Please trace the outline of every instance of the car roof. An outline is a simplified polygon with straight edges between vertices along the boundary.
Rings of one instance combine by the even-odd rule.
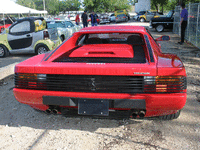
[[[78,31],[81,32],[99,32],[97,33],[102,32],[108,32],[106,31],[110,32],[108,31],[113,32],[119,32],[117,31],[124,32],[138,32],[136,31],[142,32],[146,32],[146,28],[141,26],[124,25],[118,26],[120,25],[109,25],[111,26],[106,25],[104,26],[99,26],[91,27],[83,28],[80,30]]]

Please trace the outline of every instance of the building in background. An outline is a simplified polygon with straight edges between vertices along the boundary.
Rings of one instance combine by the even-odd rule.
[[[137,12],[141,11],[144,11],[152,9],[151,8],[151,0],[138,0],[137,4],[136,2],[135,5],[135,12],[139,13]]]

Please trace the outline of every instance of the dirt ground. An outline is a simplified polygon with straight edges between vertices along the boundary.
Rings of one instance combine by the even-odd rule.
[[[171,36],[171,41],[167,42],[160,42],[164,53],[173,53],[178,55],[184,63],[187,72],[188,90],[188,95],[187,102],[178,119],[170,121],[162,121],[154,119],[133,119],[127,120],[95,119],[83,117],[73,117],[67,118],[60,115],[48,115],[34,110],[28,106],[20,103],[15,100],[12,90],[14,86],[14,80],[12,76],[0,82],[0,150],[37,150],[41,149],[50,150],[66,150],[70,149],[75,150],[135,150],[141,149],[152,150],[183,150],[196,150],[200,149],[200,68],[200,50],[187,44],[181,45],[176,44],[180,38],[170,32],[157,33],[152,30],[152,33],[155,38],[165,34]]]

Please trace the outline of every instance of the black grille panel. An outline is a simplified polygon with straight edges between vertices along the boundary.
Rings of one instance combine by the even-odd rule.
[[[141,93],[143,92],[144,84],[144,77],[140,76],[104,76],[76,75],[48,75],[46,76],[46,80],[40,78],[40,80],[32,78],[27,79],[25,80],[18,77],[21,75],[17,74],[19,75],[15,75],[15,82],[16,88],[29,89],[43,90],[54,91],[59,91],[80,92],[84,92],[105,93]]]

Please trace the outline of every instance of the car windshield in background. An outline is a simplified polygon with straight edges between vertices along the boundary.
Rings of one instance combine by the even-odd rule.
[[[75,25],[69,21],[65,21],[65,26],[68,28],[76,26]]]
[[[144,11],[142,11],[137,14],[139,15],[143,15],[147,12]]]
[[[60,27],[61,28],[65,28],[65,26],[64,22],[60,22],[59,20],[59,22],[53,21],[51,22],[47,22],[47,27],[50,28],[56,28]]]
[[[119,14],[121,15],[117,15],[117,17],[125,17],[127,15],[123,14]]]
[[[172,17],[173,13],[173,11],[169,11],[169,14],[168,12],[167,17]]]

